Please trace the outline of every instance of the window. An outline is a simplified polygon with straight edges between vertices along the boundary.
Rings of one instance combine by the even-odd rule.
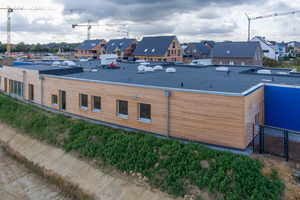
[[[190,53],[190,49],[188,49],[187,52]]]
[[[263,50],[263,53],[269,53],[269,50]]]
[[[99,112],[100,114],[101,110],[101,97],[97,96],[92,96],[92,107],[93,105],[92,110],[94,112]]]
[[[1,75],[0,77],[0,86],[1,84]]]
[[[173,55],[173,50],[171,50],[171,54]]]
[[[241,64],[241,65],[245,65],[243,61]]]
[[[167,51],[167,56],[170,56],[170,50]]]
[[[222,64],[222,61],[220,61],[220,64]]]
[[[52,93],[52,99],[51,97],[52,105],[57,106],[58,102],[58,96],[57,95],[53,95]]]
[[[258,112],[255,116],[255,130],[256,132],[259,128],[259,114]]]
[[[88,108],[88,95],[84,94],[80,94],[80,109],[82,109],[87,110]]]
[[[195,53],[196,53],[196,49],[193,49],[192,52]]]
[[[11,94],[16,95],[22,97],[23,95],[23,90],[22,86],[23,88],[23,83],[21,82],[16,81],[12,80],[10,80],[10,92]]]
[[[153,61],[153,58],[150,58],[150,61]]]
[[[34,101],[34,86],[31,84],[29,84],[29,99],[30,101]]]
[[[176,50],[174,50],[174,54],[176,54]]]
[[[138,121],[149,123],[151,123],[151,106],[152,105],[148,104],[139,103],[139,119]]]
[[[128,103],[127,101],[119,100],[118,101],[118,115],[116,116],[123,118],[128,119]]]
[[[173,42],[172,45],[173,48],[175,48],[175,42]]]
[[[177,54],[179,57],[180,55],[180,51],[178,49]]]
[[[255,60],[257,60],[257,52],[255,52]]]

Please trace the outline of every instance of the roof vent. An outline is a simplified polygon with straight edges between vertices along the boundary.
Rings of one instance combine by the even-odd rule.
[[[150,67],[146,67],[144,71],[147,72],[154,72],[154,68]]]
[[[142,65],[138,66],[138,71],[145,71],[146,67],[145,65]]]
[[[260,74],[271,74],[271,70],[265,69],[260,69],[262,70],[258,70],[257,73]]]
[[[154,68],[154,70],[163,70],[163,67],[159,65],[156,65]]]
[[[218,67],[214,70],[219,71],[226,72],[230,69],[227,67]]]
[[[176,73],[176,69],[172,67],[170,67],[166,69],[166,73]]]

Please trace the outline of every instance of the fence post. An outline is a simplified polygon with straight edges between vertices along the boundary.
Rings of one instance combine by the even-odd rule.
[[[286,159],[287,163],[289,159],[289,133],[290,132],[286,131]]]
[[[253,152],[254,154],[255,147],[254,143],[255,143],[254,130],[255,126],[254,128],[254,122],[253,125],[253,132],[252,130],[253,136]]]
[[[259,135],[260,141],[260,154],[262,154],[262,126],[260,125]]]

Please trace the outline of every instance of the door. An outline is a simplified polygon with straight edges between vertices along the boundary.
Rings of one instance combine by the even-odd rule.
[[[61,91],[61,110],[64,111],[66,110],[66,92],[65,91]]]
[[[4,78],[4,92],[7,92],[7,78]]]

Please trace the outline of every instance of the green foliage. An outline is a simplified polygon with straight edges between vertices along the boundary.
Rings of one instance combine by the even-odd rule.
[[[187,192],[187,183],[197,187],[201,190],[207,188],[210,194],[214,194],[217,192],[223,196],[218,199],[226,198],[224,199],[279,199],[284,187],[284,186],[277,174],[277,170],[272,170],[271,179],[261,173],[263,165],[258,159],[252,159],[243,155],[237,155],[230,152],[219,151],[194,143],[184,143],[174,139],[160,139],[152,136],[146,133],[121,130],[115,130],[107,126],[87,123],[83,121],[73,121],[63,115],[50,113],[31,105],[22,103],[8,96],[0,95],[0,119],[8,123],[12,126],[17,127],[36,138],[43,140],[47,140],[49,143],[61,145],[66,151],[79,151],[79,157],[85,156],[92,158],[97,157],[102,161],[102,165],[109,165],[128,173],[131,170],[137,173],[141,173],[148,178],[152,187],[157,187],[168,193],[183,197]],[[201,161],[207,161],[209,166],[202,166]],[[196,199],[201,199],[198,195]]]
[[[273,59],[267,58],[268,57],[263,57],[263,67],[280,67],[281,66],[279,62]]]

